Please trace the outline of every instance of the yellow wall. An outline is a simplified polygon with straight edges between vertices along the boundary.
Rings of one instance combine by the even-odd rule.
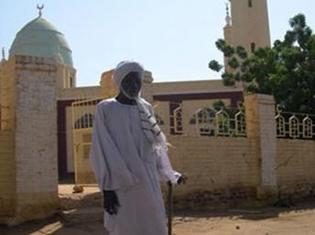
[[[309,140],[300,140],[282,139],[277,140],[277,168],[278,182],[281,187],[290,190],[297,190],[297,185],[303,186],[307,184],[310,185],[315,185],[315,141]]]
[[[15,58],[13,58],[8,61],[6,61],[2,64],[2,68],[0,72],[0,102],[1,124],[1,129],[11,130],[15,128],[15,110],[16,104],[15,106],[16,94],[15,76],[16,72],[15,63]]]
[[[250,140],[246,138],[203,137],[181,136],[168,136],[169,142],[176,147],[170,149],[170,157],[172,161],[174,169],[189,176],[189,180],[186,186],[177,188],[176,191],[179,195],[189,194],[198,191],[211,191],[222,190],[230,188],[255,188],[258,183],[259,166],[254,143]]]
[[[187,119],[189,113],[193,112],[196,108],[211,104],[210,101],[198,101],[183,103],[184,125],[183,135],[169,135],[169,122],[163,127],[169,143],[175,147],[169,147],[169,154],[174,169],[185,174],[189,177],[188,183],[184,186],[177,188],[175,193],[176,199],[187,201],[192,197],[192,203],[196,202],[195,195],[206,195],[221,202],[227,198],[246,199],[256,197],[262,199],[274,199],[283,188],[290,190],[292,194],[305,195],[312,194],[315,188],[315,173],[313,169],[315,165],[315,141],[309,140],[299,140],[277,139],[276,135],[274,101],[273,97],[265,95],[252,95],[245,98],[246,118],[246,127],[247,137],[229,137],[199,136],[195,132],[187,130],[188,126]],[[76,170],[76,183],[81,184],[95,183],[88,157],[91,139],[91,129],[83,129],[76,132],[76,150],[78,154],[75,160]],[[168,120],[168,102],[157,102],[156,112],[164,119]]]
[[[2,221],[4,217],[8,218],[13,216],[15,207],[15,194],[16,190],[15,177],[15,171],[16,165],[15,167],[14,146],[14,136],[12,131],[0,131],[0,223],[5,221]]]
[[[96,98],[103,97],[102,88],[99,86],[93,86],[91,87],[86,87],[70,88],[58,90],[58,98],[61,99],[72,99],[76,100],[84,98]]]
[[[165,82],[157,83],[153,83],[152,92],[153,95],[172,94],[181,93],[179,94],[186,93],[193,93],[214,92],[219,92],[238,91],[242,91],[241,87],[230,87],[224,86],[222,80],[212,80],[207,80],[195,81]]]
[[[14,56],[8,61],[4,67],[5,73],[1,75],[1,107],[4,120],[9,120],[0,132],[0,214],[5,219],[0,219],[0,223],[15,224],[29,220],[47,216],[55,213],[58,207],[58,179],[57,156],[57,114],[56,102],[57,98],[56,94],[57,86],[57,65],[53,60],[43,58],[24,56]]]

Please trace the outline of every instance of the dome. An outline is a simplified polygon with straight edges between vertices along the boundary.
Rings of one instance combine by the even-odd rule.
[[[10,50],[10,56],[18,55],[55,58],[58,63],[66,65],[73,67],[72,58],[72,52],[65,39],[63,34],[57,30],[54,26],[42,17],[38,17],[27,24],[18,32]]]

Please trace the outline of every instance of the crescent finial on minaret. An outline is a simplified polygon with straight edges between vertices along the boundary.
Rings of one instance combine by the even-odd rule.
[[[43,16],[42,15],[42,9],[44,8],[44,4],[38,5],[40,4],[37,4],[37,8],[39,11],[39,17]]]

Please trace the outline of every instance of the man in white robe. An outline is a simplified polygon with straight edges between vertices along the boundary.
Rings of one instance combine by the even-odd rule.
[[[159,182],[161,178],[165,181],[175,184],[183,181],[183,177],[173,171],[167,155],[167,149],[165,137],[157,125],[151,105],[139,96],[144,75],[144,68],[139,63],[126,61],[120,63],[114,71],[113,80],[120,90],[119,96],[105,100],[97,104],[94,122],[91,152],[91,162],[99,186],[104,196],[104,226],[110,235],[167,235],[167,226],[164,205]]]

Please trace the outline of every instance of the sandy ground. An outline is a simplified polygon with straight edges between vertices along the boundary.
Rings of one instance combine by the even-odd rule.
[[[263,235],[298,235],[315,234],[315,200],[297,204],[297,206],[290,208],[273,208],[238,210],[231,210],[216,212],[194,212],[188,211],[176,212],[173,223],[173,234],[178,235]],[[63,208],[63,212],[49,219],[33,222],[26,223],[22,225],[10,228],[6,227],[0,227],[0,234],[3,235],[41,235],[45,234],[64,235],[106,235],[102,225],[102,211],[100,203],[100,196],[96,188],[85,188],[84,193],[72,194],[72,187],[68,185],[64,186],[60,186],[60,196]]]

